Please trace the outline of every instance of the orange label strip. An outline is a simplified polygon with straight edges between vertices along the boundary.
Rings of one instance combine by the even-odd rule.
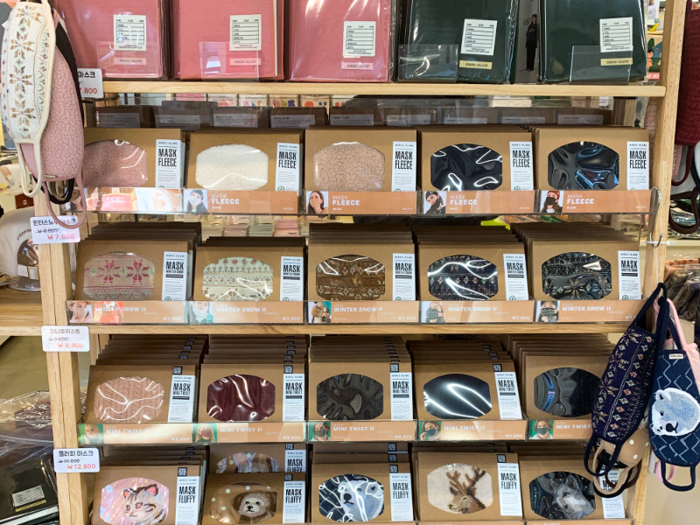
[[[330,422],[330,441],[352,442],[383,441],[414,441],[416,430],[416,421],[358,421],[354,422]],[[310,421],[310,426],[314,423]]]
[[[648,213],[650,209],[651,190],[625,191],[603,190],[575,191],[545,190],[540,192],[540,204],[537,211],[544,214],[560,212],[565,214],[570,213]],[[557,206],[549,206],[546,210],[548,196],[557,196]]]
[[[304,302],[298,301],[272,301],[268,302],[208,302],[214,324],[302,324],[304,320],[303,316],[304,310]],[[201,303],[192,303],[196,306]]]
[[[421,319],[423,323],[432,324],[481,323],[529,323],[533,321],[534,311],[534,301],[422,301],[421,306]]]
[[[530,214],[535,212],[536,191],[470,191],[460,192],[451,191],[438,193],[444,193],[446,215],[473,214],[483,213],[492,214]],[[423,213],[427,212],[425,203]]]
[[[558,303],[559,310],[558,319],[558,323],[580,323],[603,322],[626,322],[634,320],[636,316],[644,304],[644,300],[602,300],[600,301],[562,301]]]
[[[137,212],[160,213],[179,213],[183,211],[182,196],[182,190],[178,189],[150,188],[106,188],[90,187],[85,190],[88,211],[111,212]]]
[[[324,196],[327,213],[355,215],[417,215],[418,192],[321,192]]]
[[[296,192],[292,191],[242,191],[220,190],[207,190],[208,213],[239,214],[299,214],[299,198]],[[185,190],[185,207],[187,204],[189,190]]]
[[[80,437],[79,441],[81,445],[122,444],[166,444],[193,443],[193,424],[163,424],[141,425],[118,425],[84,424],[79,427]]]
[[[196,424],[196,439],[197,443],[213,442],[218,443],[253,443],[300,442],[305,440],[305,422],[262,422],[260,423],[236,423]]]
[[[380,324],[403,323],[417,323],[419,319],[419,301],[355,301],[353,302],[321,302],[325,308],[330,310],[330,323],[335,324]],[[318,302],[308,302],[309,320],[313,323],[314,307]]]
[[[420,421],[418,431],[418,441],[485,441],[508,440],[525,440],[528,422],[524,420],[508,421],[467,421]]]

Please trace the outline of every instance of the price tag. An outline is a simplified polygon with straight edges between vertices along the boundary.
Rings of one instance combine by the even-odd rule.
[[[90,348],[89,331],[87,326],[42,326],[42,343],[44,352],[89,352]]]
[[[54,469],[56,473],[95,473],[100,471],[100,460],[98,448],[76,448],[74,449],[54,449],[53,453],[54,457]]]
[[[102,72],[100,68],[78,68],[78,73],[80,92],[82,98],[95,98],[99,99],[104,98]]]
[[[30,221],[32,233],[32,240],[35,245],[44,244],[78,243],[80,240],[80,231],[77,229],[72,230],[64,227],[56,223],[54,219],[50,217],[32,217]],[[74,225],[78,223],[78,216],[63,216],[60,220],[70,225]]]

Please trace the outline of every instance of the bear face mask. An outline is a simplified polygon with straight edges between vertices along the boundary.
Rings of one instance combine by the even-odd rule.
[[[610,263],[602,258],[590,253],[570,252],[553,257],[542,264],[542,287],[545,294],[557,300],[596,300],[604,298],[612,293],[612,272]]]
[[[378,191],[383,187],[385,179],[385,158],[383,153],[369,146],[359,143],[343,143],[331,144],[317,152],[314,156],[314,183],[320,191]]]
[[[550,370],[537,376],[534,381],[535,406],[542,411],[557,417],[579,417],[584,415],[591,414],[597,389],[600,383],[600,379],[590,372],[575,368],[563,367]]]
[[[351,421],[376,419],[384,412],[383,399],[383,385],[370,377],[357,374],[342,374],[327,379],[317,385],[317,413],[325,419],[333,421],[351,420]]]
[[[593,483],[589,480],[575,473],[558,471],[541,475],[531,482],[529,487],[531,508],[537,514],[548,520],[570,520],[583,519],[595,511],[596,506]]]
[[[344,474],[327,480],[319,486],[319,510],[321,514],[329,519],[342,523],[349,522],[367,522],[379,517],[384,511],[384,488],[382,484],[373,478],[356,474]]]
[[[448,374],[434,379],[425,384],[423,388],[424,405],[427,412],[436,418],[448,420],[460,420],[477,419],[489,413],[492,408],[489,385],[481,379],[472,376],[461,374]]]
[[[83,175],[83,184],[87,187],[142,187],[148,180],[148,155],[145,150],[126,141],[112,140],[104,140],[85,146],[83,165],[82,171]]]
[[[454,144],[435,152],[431,157],[431,182],[434,187],[442,191],[467,191],[494,190],[500,187],[503,181],[502,156],[498,153],[483,146],[472,144]]]
[[[256,259],[236,256],[223,258],[203,268],[202,293],[210,301],[258,301],[263,300],[271,296],[273,292],[273,270],[268,264]]]
[[[84,267],[84,274],[83,289],[86,295],[95,300],[102,301],[136,301],[145,300],[152,295],[155,287],[155,265],[147,259],[133,253],[116,252],[98,256],[88,261]]]
[[[498,292],[498,276],[497,267],[491,262],[481,258],[469,255],[454,255],[440,259],[428,267],[429,291],[434,297],[446,301],[487,300],[495,296]]]
[[[169,489],[160,483],[147,478],[130,478],[120,480],[110,484],[102,489],[99,505],[100,518],[111,525],[152,525],[163,522],[167,518],[169,511]]]
[[[240,144],[227,144],[213,147],[205,150],[197,155],[195,177],[197,184],[206,189],[247,191],[256,190],[266,185],[268,181],[268,155],[254,147]]]
[[[461,464],[451,464],[437,468],[427,475],[428,502],[435,507],[443,511],[458,514],[473,514],[481,511],[493,505],[493,497],[492,478],[487,472],[476,466]]]
[[[246,422],[261,421],[270,417],[275,412],[275,385],[260,377],[240,374],[224,377],[210,384],[207,390],[207,415],[221,422]]]
[[[210,506],[210,514],[212,518],[226,524],[254,524],[269,520],[275,516],[277,509],[277,493],[269,487],[261,484],[253,483],[234,483],[216,490],[212,495]]]
[[[101,384],[95,389],[93,411],[94,416],[101,421],[111,423],[130,423],[135,424],[148,423],[160,415],[164,399],[164,389],[162,385],[148,378],[135,376],[136,377],[118,377]]]
[[[333,301],[356,300],[376,300],[383,296],[386,290],[386,272],[383,264],[371,258],[359,255],[343,255],[328,259],[319,264],[316,269],[316,287],[318,295],[324,299]]]
[[[611,149],[600,144],[589,142],[574,142],[561,147],[549,154],[548,182],[552,188],[564,190],[608,190],[613,189],[619,185],[620,160],[619,155]]]

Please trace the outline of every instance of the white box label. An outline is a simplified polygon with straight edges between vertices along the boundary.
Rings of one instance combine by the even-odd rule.
[[[522,516],[522,509],[520,483],[519,468],[518,463],[498,463],[499,488],[500,510],[501,516]]]
[[[522,124],[545,124],[546,120],[544,116],[502,116],[501,119],[501,124],[519,125]]]
[[[140,128],[141,123],[139,114],[135,113],[118,113],[100,112],[97,117],[97,127],[104,128],[120,128],[129,129]]]
[[[230,40],[229,51],[261,51],[261,40],[262,36],[261,25],[261,20],[262,16],[258,14],[251,15],[230,15]]]
[[[343,56],[346,58],[375,57],[376,29],[376,21],[344,21],[343,46]]]
[[[54,469],[56,473],[94,473],[100,471],[100,458],[98,448],[77,448],[75,449],[54,449],[53,453],[54,461]]]
[[[168,416],[168,423],[193,423],[196,377],[187,375],[173,375],[172,379],[171,388],[170,404]]]
[[[299,194],[300,190],[300,176],[301,148],[299,144],[287,143],[278,143],[277,148],[277,155],[276,174],[275,189],[278,191],[293,191]]]
[[[175,525],[197,525],[199,516],[200,480],[199,476],[177,476],[177,492],[175,521]]]
[[[516,376],[515,372],[495,372],[495,379],[497,387],[497,392],[499,404],[500,416],[501,420],[522,420],[522,415],[518,389]]]
[[[200,115],[176,115],[172,114],[170,115],[160,114],[156,116],[156,128],[169,128],[192,130],[200,129],[201,125],[200,119]]]
[[[505,275],[506,295],[507,300],[511,301],[516,300],[528,300],[529,298],[526,262],[526,258],[524,254],[504,254]]]
[[[628,164],[627,169],[627,190],[649,190],[649,176],[650,172],[649,159],[649,142],[627,142],[627,154]]]
[[[176,189],[182,188],[183,184],[184,167],[183,156],[183,145],[182,141],[176,140],[166,140],[158,139],[156,142],[156,182],[155,184],[157,188]]]
[[[302,449],[303,450],[285,450],[285,467],[284,472],[288,473],[297,472],[306,472],[306,450]]]
[[[619,273],[619,297],[623,300],[642,300],[641,288],[640,267],[640,256],[638,251],[618,251]]]
[[[42,347],[45,352],[89,352],[90,348],[90,343],[89,330],[87,326],[42,326]]]
[[[113,19],[114,31],[114,51],[147,51],[147,17],[144,15],[114,15]]]
[[[187,252],[164,252],[162,294],[161,300],[182,301],[187,301],[187,292],[189,265]]]
[[[416,294],[415,289],[415,254],[401,254],[393,253],[393,300],[396,301],[415,301]]]
[[[414,520],[412,502],[412,486],[410,473],[390,473],[390,479],[391,491],[390,495],[391,509],[391,522],[411,522]]]
[[[633,39],[633,17],[625,17],[623,18],[618,18],[600,19],[600,53],[627,52],[631,52],[634,50]]]
[[[563,115],[558,115],[557,120],[558,125],[604,125],[604,116],[599,114],[600,115],[586,115],[567,114]]]
[[[214,114],[214,127],[224,127],[247,128],[257,128],[259,124],[259,118],[257,114],[251,113],[220,113],[218,114]]]
[[[284,377],[283,417],[283,421],[303,421],[305,418],[305,374],[286,374],[285,372]]]
[[[102,79],[102,70],[98,68],[78,68],[78,75],[80,92],[81,98],[104,98]]]
[[[446,117],[443,124],[450,125],[484,125],[488,123],[487,118],[481,117]]]
[[[13,507],[16,509],[20,508],[45,498],[45,495],[41,486],[40,485],[18,492],[12,494],[12,499]]]
[[[52,217],[31,217],[30,222],[32,233],[32,240],[35,245],[44,244],[78,243],[80,240],[80,233],[79,229],[69,229],[57,224]],[[74,225],[78,223],[78,217],[73,215],[61,216],[60,220],[65,223],[70,225]]]
[[[335,126],[375,126],[374,115],[372,114],[331,114],[330,119],[330,125]]]
[[[495,48],[497,26],[498,22],[494,20],[465,19],[463,29],[463,33],[461,47],[461,54],[493,56]]]
[[[304,297],[304,260],[300,257],[282,257],[281,260],[280,299],[282,301],[303,301]]]
[[[431,124],[431,116],[428,114],[408,114],[404,115],[386,115],[386,126],[391,126],[400,127],[418,125],[427,125]]]
[[[305,505],[306,499],[305,495],[306,483],[302,481],[284,481],[284,496],[283,519],[283,523],[305,523]]]
[[[621,495],[611,498],[602,498],[603,505],[604,519],[625,519],[625,509],[622,494]],[[613,470],[608,473],[609,480],[617,484],[620,474],[619,470]],[[613,487],[608,483],[605,476],[600,476],[599,478],[601,487],[606,490],[612,490]]]
[[[270,118],[271,128],[303,129],[307,129],[315,124],[315,115],[308,114],[306,115],[271,115]]]
[[[511,190],[518,191],[516,190],[529,191],[534,189],[534,174],[533,151],[532,142],[510,142],[511,170]]]
[[[406,191],[411,192],[416,191],[416,175],[417,153],[417,146],[416,142],[395,142],[393,144],[392,184],[392,191]]]
[[[413,402],[412,397],[413,389],[411,373],[390,372],[391,388],[391,420],[413,420]]]

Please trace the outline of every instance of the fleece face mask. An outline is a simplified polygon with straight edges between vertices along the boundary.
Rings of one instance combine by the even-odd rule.
[[[372,420],[378,418],[384,412],[383,397],[383,385],[370,377],[357,374],[342,374],[327,379],[317,385],[317,412],[322,417],[331,421],[354,420]]]
[[[620,160],[619,155],[613,150],[600,144],[589,142],[575,142],[563,146],[550,153],[548,159],[549,166],[548,179],[549,183],[552,188],[563,190],[610,190],[618,186],[619,182]]]
[[[569,252],[553,257],[541,265],[543,293],[557,300],[597,300],[605,297],[612,293],[612,277],[611,266],[609,262],[591,253]]]
[[[481,300],[487,300],[494,296],[498,293],[498,276],[496,266],[491,262],[481,258],[469,255],[453,255],[441,259],[431,264],[428,269],[429,287],[430,294],[439,299],[448,301]]]
[[[501,186],[503,181],[502,158],[500,154],[483,146],[472,144],[455,144],[435,152],[431,157],[431,184],[442,191],[465,191],[494,190]]]

